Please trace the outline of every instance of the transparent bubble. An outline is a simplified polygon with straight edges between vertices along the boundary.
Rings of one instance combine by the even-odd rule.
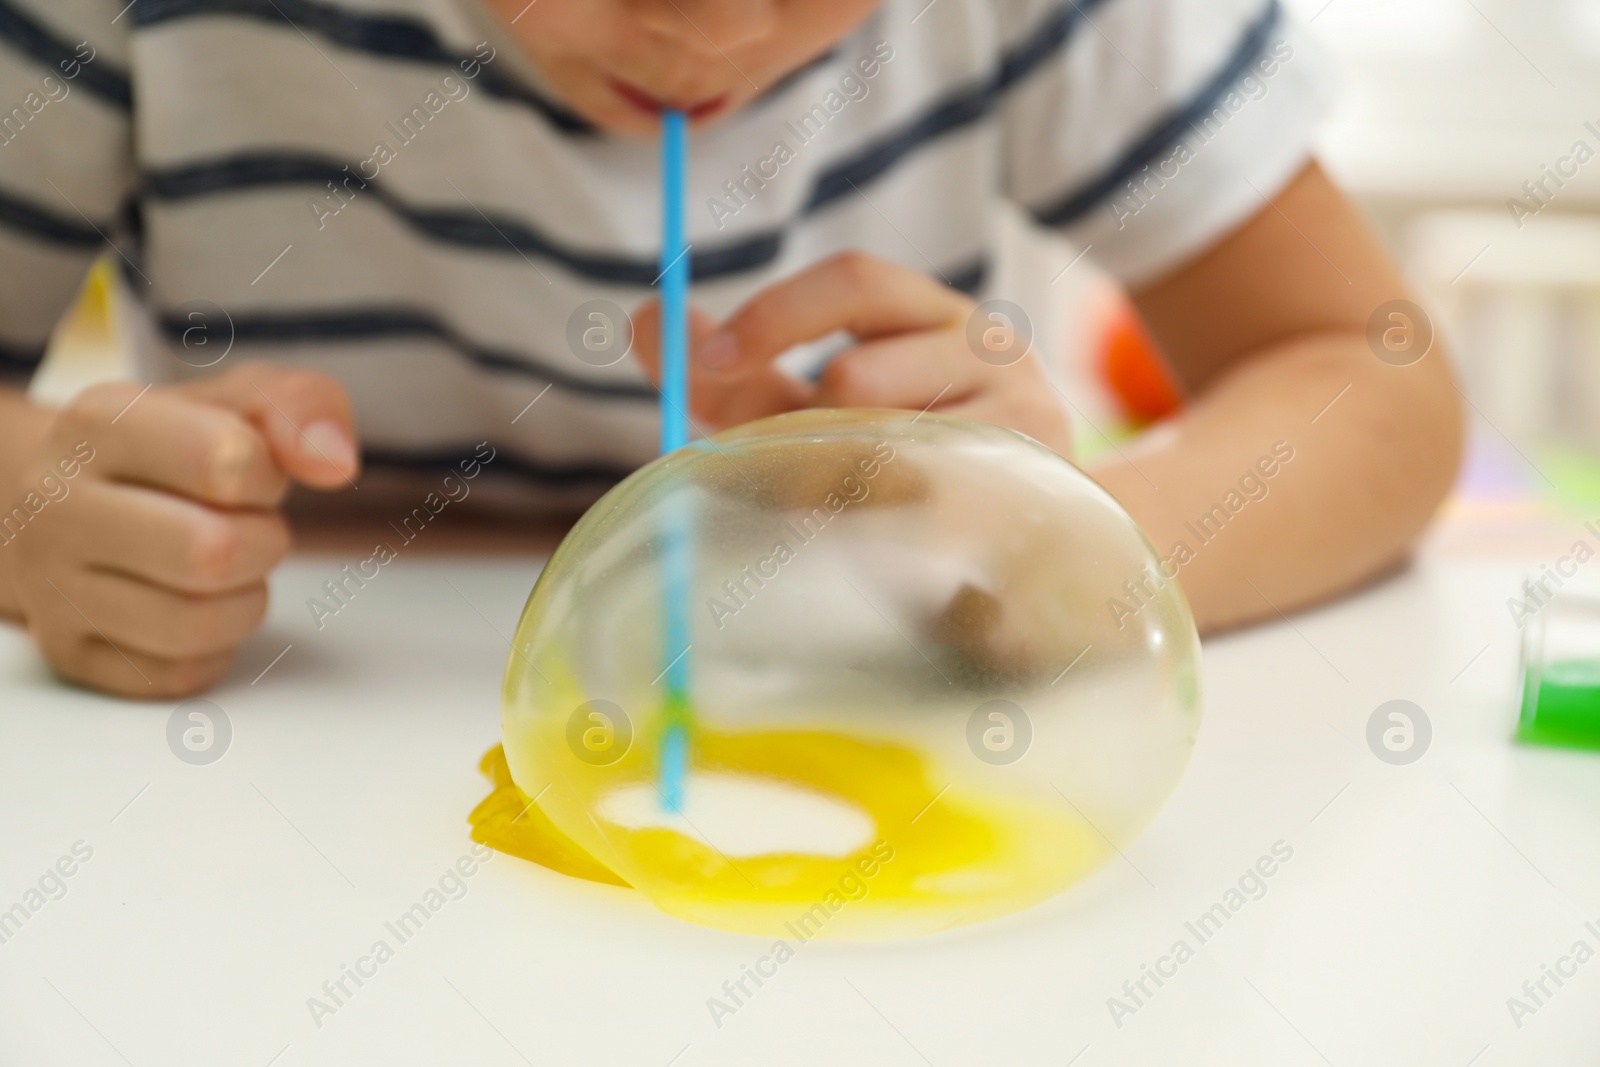
[[[624,710],[611,702],[603,700],[590,700],[576,708],[568,719],[567,738],[569,746],[577,757],[584,762],[596,766],[608,766],[625,756],[632,739],[631,721]]]
[[[1004,428],[932,414],[812,410],[755,423],[657,460],[614,489],[575,526],[539,579],[520,621],[504,684],[504,751],[511,779],[539,812],[519,822],[561,840],[506,849],[570,870],[582,854],[674,915],[711,926],[783,938],[914,936],[1021,910],[1070,887],[1126,848],[1163,805],[1186,768],[1200,720],[1199,644],[1185,600],[1132,520],[1088,477],[1044,447]],[[683,751],[682,807],[673,805],[675,751]]]

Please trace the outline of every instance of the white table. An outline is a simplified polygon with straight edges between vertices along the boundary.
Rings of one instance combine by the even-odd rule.
[[[1515,633],[1504,604],[1522,565],[1435,558],[1338,606],[1207,644],[1208,712],[1192,767],[1170,805],[1126,856],[1071,893],[1011,919],[903,944],[808,944],[719,1028],[706,1001],[769,949],[767,942],[681,924],[623,892],[573,881],[503,855],[484,865],[427,923],[317,1027],[306,1002],[372,945],[469,847],[465,814],[486,792],[473,765],[497,737],[497,696],[507,639],[538,566],[528,558],[401,558],[318,632],[303,601],[349,557],[298,557],[276,578],[272,619],[212,699],[227,711],[235,736],[220,762],[194,767],[173,756],[164,735],[173,704],[128,704],[64,688],[49,679],[21,634],[0,628],[0,909],[9,907],[80,840],[94,854],[0,949],[0,1065],[150,1066],[614,1064],[1133,1065],[1556,1065],[1593,1063],[1600,1046],[1600,958],[1587,963],[1518,1028],[1505,1003],[1581,938],[1599,950],[1600,822],[1600,756],[1512,745]],[[1180,939],[1198,944],[1186,928],[1280,840],[1294,855],[1175,975],[1116,1026],[1107,1002]],[[1366,720],[1382,701],[1413,699],[1433,722],[1432,748],[1412,766],[1385,765],[1366,747]]]

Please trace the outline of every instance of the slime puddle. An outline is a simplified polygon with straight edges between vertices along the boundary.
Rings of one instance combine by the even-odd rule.
[[[491,783],[493,790],[469,815],[473,839],[505,854],[515,856],[580,879],[627,887],[626,882],[560,831],[512,779],[502,745],[496,745],[480,760],[479,770]]]
[[[919,754],[904,746],[827,733],[778,731],[732,734],[697,731],[682,816],[661,812],[651,762],[635,751],[604,775],[574,762],[559,768],[546,759],[527,762],[556,772],[534,801],[513,781],[502,745],[488,751],[479,766],[495,789],[470,815],[474,840],[574,877],[638,889],[665,912],[702,925],[766,936],[871,939],[920,935],[1023,910],[1086,876],[1107,859],[1112,849],[1088,823],[1044,802],[997,794],[939,775]]]
[[[595,809],[598,819],[628,830],[665,829],[700,842],[729,857],[744,857],[779,852],[798,852],[842,858],[872,843],[874,823],[868,815],[827,795],[774,780],[746,775],[706,775],[696,776],[681,813],[664,812],[660,792],[653,783],[636,783],[604,795]]]

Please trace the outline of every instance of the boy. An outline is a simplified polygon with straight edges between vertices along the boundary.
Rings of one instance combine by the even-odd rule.
[[[290,543],[279,509],[290,483],[335,491],[352,485],[360,465],[413,469],[451,460],[490,440],[497,468],[555,502],[582,502],[653,454],[653,307],[637,314],[631,356],[612,308],[646,305],[656,273],[658,113],[676,106],[694,120],[695,422],[702,432],[805,405],[924,408],[1003,423],[1069,454],[1071,412],[1033,355],[1001,367],[967,342],[999,202],[1010,199],[1071,236],[1123,280],[1191,399],[1184,414],[1093,472],[1163,549],[1186,538],[1185,525],[1271,475],[1273,504],[1228,509],[1229,530],[1175,566],[1203,629],[1270,617],[1348,589],[1397,563],[1449,488],[1458,460],[1460,416],[1443,353],[1369,346],[1368,328],[1424,329],[1392,308],[1405,289],[1351,206],[1308,157],[1308,133],[1323,100],[1315,55],[1272,0],[0,0],[0,361],[14,389],[0,395],[0,505],[13,520],[0,554],[0,611],[23,620],[61,676],[118,694],[167,698],[211,686],[264,614],[267,577]],[[102,384],[57,412],[31,404],[20,392],[87,266],[109,242],[144,318],[139,370],[158,385]],[[782,352],[844,332],[853,342],[812,380],[774,368]],[[72,500],[13,509],[71,466]]]

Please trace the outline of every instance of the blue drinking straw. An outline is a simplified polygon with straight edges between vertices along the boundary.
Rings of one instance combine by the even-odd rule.
[[[661,254],[661,449],[663,456],[688,444],[688,306],[690,262],[685,223],[688,147],[686,116],[671,110],[663,115],[662,167],[663,173],[663,234]],[[692,517],[685,497],[675,496],[666,501],[663,562],[664,572],[664,672],[667,696],[663,709],[660,780],[663,809],[670,812],[681,812],[688,758],[689,682],[689,588],[692,563]]]
[[[690,270],[685,225],[688,144],[686,118],[682,112],[671,111],[664,113],[662,153],[663,181],[663,235],[661,257],[661,332],[662,370],[661,450],[664,455],[689,443],[687,369],[688,305]]]

